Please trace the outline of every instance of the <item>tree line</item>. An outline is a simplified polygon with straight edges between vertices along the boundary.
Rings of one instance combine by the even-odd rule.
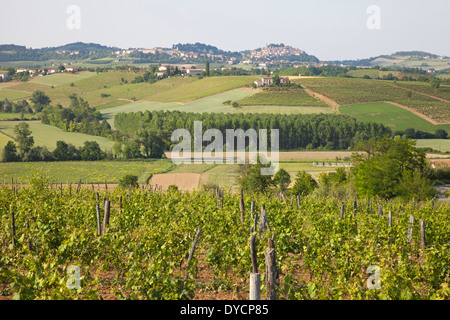
[[[227,129],[241,129],[245,131],[251,128],[255,130],[268,129],[268,141],[270,141],[270,129],[279,129],[279,150],[342,150],[351,148],[361,141],[392,134],[391,129],[379,123],[362,122],[345,115],[323,114],[287,115],[275,114],[249,114],[244,117],[240,114],[206,113],[201,114],[176,111],[146,111],[131,113],[118,113],[115,118],[115,128],[121,133],[123,142],[130,141],[136,142],[145,148],[152,142],[158,141],[158,145],[164,144],[163,149],[168,149],[175,144],[170,141],[172,132],[177,129],[187,129],[193,137],[194,131],[194,121],[202,121],[202,134],[209,129],[218,129],[225,136]],[[142,137],[147,131],[148,143],[142,143]],[[209,142],[203,142],[205,147]]]

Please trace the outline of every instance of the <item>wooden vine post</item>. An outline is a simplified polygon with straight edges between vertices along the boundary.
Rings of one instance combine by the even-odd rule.
[[[241,188],[240,206],[241,220],[242,223],[244,223],[245,213],[244,201],[243,194],[243,189]]]
[[[261,280],[260,275],[258,272],[257,261],[257,257],[255,241],[255,234],[252,234],[250,238],[250,248],[252,267],[252,271],[250,275],[250,286],[249,299],[252,300],[260,300],[260,290]]]
[[[196,234],[191,248],[187,263],[186,262],[185,279],[188,279],[188,268],[191,261],[192,260],[195,249],[196,246],[201,232],[201,228],[199,228]]]
[[[255,212],[255,200],[252,200],[251,203],[251,217],[253,220],[253,215]]]
[[[389,211],[388,216],[388,227],[391,228],[392,226],[392,211]]]
[[[345,210],[345,203],[343,202],[341,202],[340,216],[340,220],[342,220],[344,216]]]
[[[97,220],[97,229],[99,237],[101,235],[102,235],[101,219],[100,212],[99,204],[97,202],[96,206]]]
[[[268,248],[265,253],[265,263],[266,269],[265,267],[266,289],[266,296],[265,300],[276,300],[277,298],[276,287],[279,283],[279,274],[276,265],[276,258],[274,245],[273,238],[269,238],[268,243]]]
[[[12,233],[11,231],[12,237],[12,245],[14,246],[16,245],[15,234],[16,236],[15,220],[14,211],[11,211],[11,223]]]
[[[119,200],[119,215],[121,215],[122,211],[122,195],[120,195]]]
[[[414,216],[410,215],[409,224],[407,234],[407,242],[410,243],[411,243],[412,237],[413,226],[414,220]]]
[[[109,200],[105,200],[104,203],[104,219],[103,223],[104,223],[103,227],[103,231],[102,234],[106,234],[106,229],[109,224],[110,210],[110,202]]]
[[[420,225],[421,241],[421,248],[423,252],[425,249],[426,244],[425,231],[425,223],[423,219],[421,219],[420,221]]]

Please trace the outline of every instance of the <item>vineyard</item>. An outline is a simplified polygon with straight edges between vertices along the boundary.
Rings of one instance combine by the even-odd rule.
[[[261,105],[270,105],[293,106],[316,106],[327,107],[326,104],[310,96],[302,90],[268,90],[253,95],[237,101],[240,105],[244,106]]]
[[[450,217],[448,205],[438,202],[417,203],[388,202],[376,199],[349,199],[343,202],[337,199],[297,198],[247,194],[243,196],[215,190],[202,192],[182,193],[175,190],[163,191],[155,186],[143,185],[136,189],[106,188],[54,185],[46,177],[34,176],[29,186],[19,188],[7,184],[0,188],[0,243],[2,254],[0,260],[0,299],[248,299],[250,274],[255,267],[261,275],[261,297],[266,293],[265,252],[271,241],[275,250],[276,282],[276,299],[450,299]],[[374,265],[379,272],[378,288],[371,288],[367,283]],[[80,285],[74,287],[72,269],[79,267]],[[250,249],[250,237],[255,239],[255,251]],[[257,260],[252,263],[252,251]]]
[[[409,85],[399,81],[397,86],[393,81],[344,78],[317,78],[310,79],[294,80],[294,82],[300,82],[308,88],[318,92],[334,100],[341,105],[348,105],[366,102],[376,102],[391,101],[409,107],[418,112],[441,124],[450,122],[449,103],[417,92],[413,92],[402,87]],[[446,88],[442,87],[437,91],[432,91],[438,97],[446,97]],[[419,91],[423,90],[424,86],[413,87],[411,84],[410,88],[415,88]]]

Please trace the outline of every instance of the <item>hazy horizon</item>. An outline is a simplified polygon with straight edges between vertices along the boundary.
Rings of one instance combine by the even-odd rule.
[[[369,58],[384,54],[388,55],[400,51],[423,51],[439,55],[450,56],[450,45],[445,36],[450,32],[450,2],[446,0],[398,0],[394,2],[387,0],[349,0],[337,2],[333,0],[301,1],[282,0],[275,2],[266,0],[256,1],[231,1],[216,3],[204,0],[184,1],[167,1],[130,0],[124,5],[121,1],[53,0],[32,1],[28,0],[18,0],[0,4],[1,11],[8,14],[3,15],[3,27],[0,32],[0,43],[21,45],[34,48],[53,47],[75,42],[95,43],[124,49],[135,48],[169,47],[178,43],[205,43],[226,51],[239,51],[255,49],[271,43],[281,43],[299,48],[322,60],[352,60]],[[68,28],[68,20],[72,19],[74,12],[67,9],[72,5],[79,9],[79,28]],[[378,19],[376,29],[367,27],[374,17]],[[372,5],[379,9],[379,14],[370,10]]]

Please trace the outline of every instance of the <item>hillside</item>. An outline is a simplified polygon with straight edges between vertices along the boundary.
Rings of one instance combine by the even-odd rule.
[[[365,59],[336,61],[332,61],[335,63],[341,63],[350,66],[361,66],[370,67],[374,66],[385,67],[398,67],[415,68],[441,70],[448,68],[450,64],[450,57],[419,51],[401,51],[387,55],[382,55]]]

